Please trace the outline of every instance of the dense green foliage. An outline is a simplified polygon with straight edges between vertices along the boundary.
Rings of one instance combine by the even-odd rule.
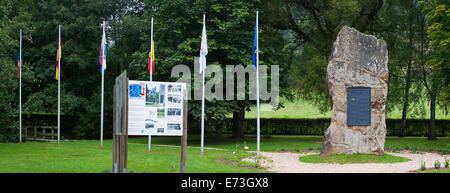
[[[0,116],[0,139],[14,141],[18,141],[19,115],[19,86],[18,82],[19,78],[16,66],[18,58],[19,36],[19,30],[22,29],[24,34],[23,42],[28,42],[32,40],[32,38],[29,34],[34,30],[30,25],[31,16],[30,9],[32,1],[26,0],[15,1],[11,0],[2,0],[0,3],[0,107],[1,111]],[[23,72],[23,79],[30,78],[31,74],[26,72]],[[30,68],[27,67],[23,67],[23,71],[26,71]],[[29,62],[24,62],[23,66],[28,66]]]
[[[331,120],[330,118],[308,118],[310,119],[302,118],[260,118],[261,126],[261,134],[265,136],[278,135],[323,135],[330,124]],[[406,136],[427,136],[430,128],[429,123],[430,119],[408,119],[408,126],[403,131]],[[390,119],[386,119],[387,136],[398,136],[400,131],[402,119]],[[436,136],[447,136],[447,133],[450,132],[450,119],[443,119],[441,120],[436,120]],[[245,134],[256,134],[256,119],[251,119],[251,118],[244,121]],[[229,118],[226,123],[227,126],[223,133],[231,133],[230,129],[233,121]]]

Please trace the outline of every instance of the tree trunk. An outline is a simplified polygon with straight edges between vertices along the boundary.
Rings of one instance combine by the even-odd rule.
[[[404,100],[403,101],[402,119],[402,123],[398,137],[404,137],[404,132],[406,128],[407,110],[408,110],[409,100],[409,93],[411,82],[411,69],[413,54],[413,31],[412,27],[413,23],[413,17],[409,15],[409,57],[407,66],[407,70],[405,80]]]
[[[224,121],[218,121],[220,122],[216,122],[216,141],[218,141],[222,139],[222,135],[224,123]]]
[[[436,137],[435,118],[436,100],[436,95],[433,93],[431,94],[430,111],[430,123],[429,134],[428,139],[430,140],[434,140],[438,139]]]
[[[408,64],[406,78],[406,83],[404,93],[403,109],[402,114],[402,123],[401,128],[399,133],[399,137],[404,137],[404,132],[406,128],[407,111],[409,103],[409,97],[408,99],[410,86],[411,82],[410,77],[411,64],[411,60]]]
[[[243,130],[244,126],[245,112],[245,105],[243,105],[239,102],[241,105],[241,107],[239,111],[233,113],[233,122],[232,137],[235,138],[242,138],[244,135]]]

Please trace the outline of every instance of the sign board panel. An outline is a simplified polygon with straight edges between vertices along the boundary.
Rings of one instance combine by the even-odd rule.
[[[166,136],[182,136],[183,120],[183,101],[186,88],[186,83],[138,81],[130,80],[129,83],[129,98],[128,102],[129,106],[128,127],[128,135],[145,135]]]
[[[124,96],[122,95],[123,91],[123,84],[126,83],[126,71],[119,76],[115,79],[115,81],[116,89],[114,90],[116,98],[115,102],[116,116],[116,120],[115,118],[116,123],[115,134],[118,135],[122,135],[122,117],[124,105],[123,102],[124,99],[123,98]]]
[[[362,125],[366,126],[371,124],[371,88],[365,87],[352,87],[347,89],[347,125],[351,126]]]

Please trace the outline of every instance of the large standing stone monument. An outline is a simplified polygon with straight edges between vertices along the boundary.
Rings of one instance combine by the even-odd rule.
[[[387,65],[388,61],[388,53],[386,44],[383,40],[379,40],[373,36],[364,34],[350,27],[344,26],[339,33],[333,47],[333,49],[327,69],[327,81],[328,91],[332,98],[333,105],[331,123],[325,133],[323,145],[320,155],[325,155],[346,153],[347,154],[359,153],[383,155],[386,132],[385,117],[385,105],[387,93],[388,71]]]

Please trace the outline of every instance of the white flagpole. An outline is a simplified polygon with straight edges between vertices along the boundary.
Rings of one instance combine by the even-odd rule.
[[[201,153],[203,156],[204,144],[204,114],[205,100],[204,102],[205,94],[205,85],[204,87],[205,82],[206,60],[203,60],[200,65],[202,65],[202,101],[202,107],[201,124]],[[203,13],[203,24],[205,27],[205,13]],[[202,35],[203,37],[203,34]],[[202,61],[202,58],[201,59]]]
[[[58,121],[57,119],[58,123],[58,145],[60,142],[60,83],[61,75],[60,77],[61,67],[60,63],[61,58],[58,56],[63,53],[59,53],[57,57],[58,57]],[[59,25],[59,30],[58,34],[59,34],[58,46],[59,52],[61,51],[60,46],[61,48],[61,25]]]
[[[151,23],[151,35],[150,50],[151,54],[150,55],[150,82],[152,82],[153,63],[153,18],[152,16]],[[148,139],[148,152],[151,152],[151,135],[149,132]]]
[[[19,106],[20,110],[19,119],[19,142],[22,143],[22,97],[21,86],[22,68],[22,29],[20,29],[20,43],[19,60],[19,83]]]
[[[259,32],[258,16],[259,14],[257,9],[256,14],[256,26],[257,24],[256,33],[256,71],[257,97],[257,157],[259,160],[260,156],[260,105],[259,86],[259,39],[258,30]]]
[[[152,83],[152,79],[153,65],[153,18],[152,16],[151,23],[151,40],[150,45],[151,43],[150,53],[151,51],[150,58],[151,58],[150,63],[150,80]]]
[[[101,91],[101,127],[101,134],[100,143],[100,147],[103,147],[103,121],[104,111],[103,113],[104,105],[104,69],[103,65],[106,65],[106,57],[104,54],[104,50],[105,48],[103,48],[103,51],[101,48],[101,53],[102,59],[101,57],[102,63],[102,81],[101,86],[102,84]],[[105,21],[103,21],[103,33],[105,33],[105,30],[106,26]],[[102,39],[102,46],[106,46],[103,41],[103,36]]]

